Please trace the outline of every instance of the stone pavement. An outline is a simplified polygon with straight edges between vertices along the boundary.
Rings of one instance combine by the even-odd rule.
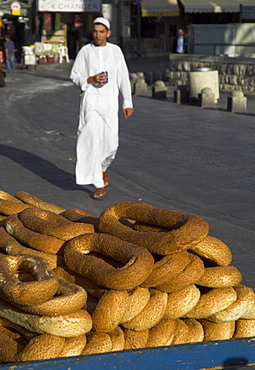
[[[243,114],[234,114],[227,111],[227,94],[222,94],[216,107],[212,109],[204,109],[191,105],[177,105],[173,99],[173,90],[169,87],[166,101],[158,101],[151,98],[151,86],[146,96],[134,96],[135,113],[127,122],[120,114],[120,146],[115,160],[109,170],[110,182],[105,199],[101,201],[90,199],[94,188],[76,186],[74,180],[75,152],[79,91],[69,80],[70,64],[50,64],[22,70],[18,69],[6,76],[6,87],[0,89],[1,112],[0,119],[0,163],[1,169],[0,188],[13,195],[20,190],[26,191],[44,200],[66,208],[80,208],[98,216],[108,206],[115,203],[129,200],[148,203],[152,205],[197,214],[206,219],[210,226],[210,235],[219,238],[231,248],[233,255],[233,264],[243,273],[243,283],[255,289],[254,249],[255,239],[255,199],[254,194],[255,172],[255,147],[254,143],[255,129],[255,96],[248,96],[248,105],[247,112]],[[167,55],[156,58],[140,59],[128,59],[130,72],[149,71],[167,68]]]

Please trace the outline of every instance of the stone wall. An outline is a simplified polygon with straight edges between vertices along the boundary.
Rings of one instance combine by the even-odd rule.
[[[169,70],[166,70],[164,78],[169,81],[171,86],[188,85],[188,80],[189,72],[195,69],[202,68],[212,68],[219,71],[219,86],[221,91],[227,91],[240,90],[246,92],[255,92],[255,58],[241,57],[213,56],[194,54],[170,54],[169,57],[170,61],[169,66]]]

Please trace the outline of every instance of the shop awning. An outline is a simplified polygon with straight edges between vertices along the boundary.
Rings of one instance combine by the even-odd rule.
[[[254,6],[254,0],[181,0],[182,5],[183,4],[185,11],[185,13],[202,13],[207,12],[205,13],[230,12],[239,12],[240,8],[240,5],[247,6]]]
[[[179,14],[179,8],[177,2],[177,0],[144,0],[142,1],[141,2],[142,11],[142,15],[143,17],[158,16],[178,16]]]

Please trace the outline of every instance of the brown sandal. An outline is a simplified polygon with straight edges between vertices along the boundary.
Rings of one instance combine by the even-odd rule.
[[[108,175],[106,171],[104,171],[103,174],[104,187],[108,186],[109,184],[109,179]]]
[[[100,200],[104,198],[106,192],[105,191],[104,187],[100,188],[97,188],[93,195],[94,200],[95,199],[99,199]]]

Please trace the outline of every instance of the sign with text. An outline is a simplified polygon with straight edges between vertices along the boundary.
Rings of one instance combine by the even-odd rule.
[[[249,19],[254,20],[255,18],[255,7],[249,6],[242,6],[242,18],[245,19]]]
[[[39,0],[38,3],[38,7],[39,11],[46,12],[100,12],[101,10],[101,0]]]

